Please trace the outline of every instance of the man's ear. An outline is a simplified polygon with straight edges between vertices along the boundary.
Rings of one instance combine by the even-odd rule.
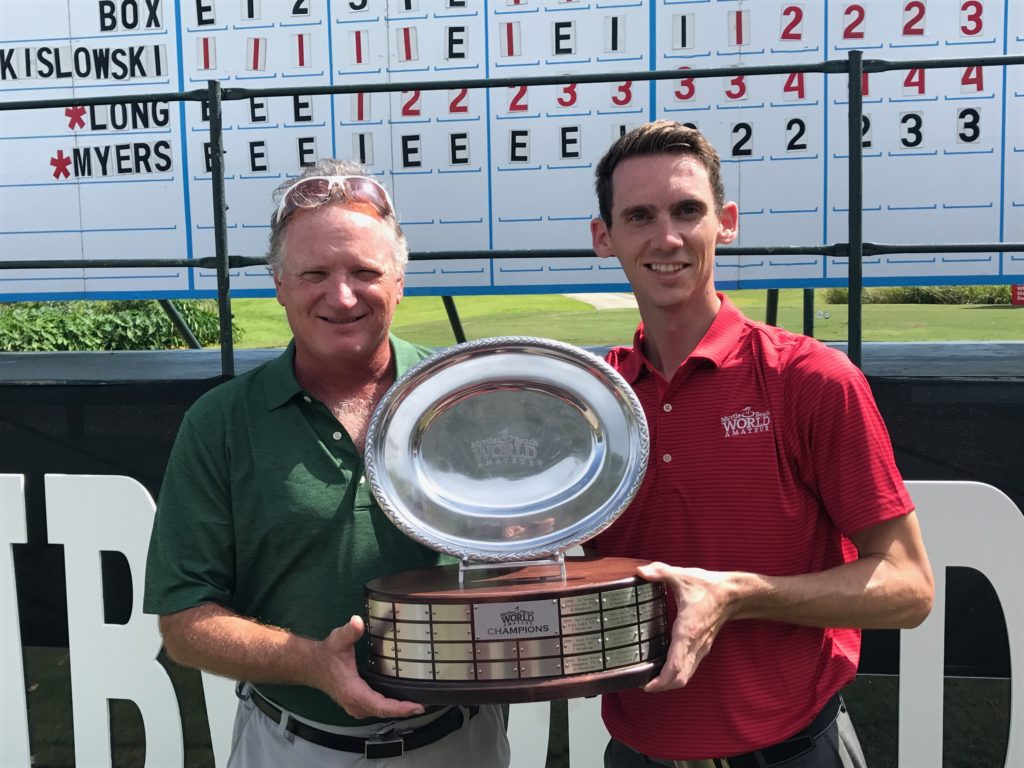
[[[279,276],[275,270],[271,270],[271,274],[275,289],[275,297],[277,301],[281,306],[285,306],[281,293],[282,282]]]
[[[607,226],[603,219],[596,218],[591,221],[590,226],[592,238],[592,248],[597,255],[603,258],[614,257],[610,239],[610,234]]]
[[[739,216],[737,203],[733,202],[727,202],[723,206],[719,216],[719,232],[717,240],[717,244],[730,244],[738,237]]]

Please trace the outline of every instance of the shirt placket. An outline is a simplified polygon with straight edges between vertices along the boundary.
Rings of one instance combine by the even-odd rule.
[[[652,450],[659,466],[667,470],[673,462],[683,458],[675,454],[673,447],[678,444],[674,437],[679,434],[678,419],[686,417],[681,408],[676,403],[681,401],[680,391],[694,370],[694,361],[688,358],[677,370],[670,381],[666,381],[655,369],[649,368],[650,375],[656,394],[657,409],[653,418],[654,423],[649,425]]]
[[[373,497],[365,478],[363,460],[350,437],[326,406],[305,392],[302,398],[307,419],[324,448],[330,453],[347,487],[351,482],[356,482],[354,505],[355,509],[366,509],[372,505]]]

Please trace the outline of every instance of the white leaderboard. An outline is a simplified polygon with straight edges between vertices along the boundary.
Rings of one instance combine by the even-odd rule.
[[[584,74],[817,62],[862,50],[866,59],[923,60],[1024,54],[1024,2],[991,0],[354,0],[3,0],[0,4],[0,101],[68,99],[196,90],[215,78],[228,88],[348,85]],[[664,116],[698,126],[721,151],[727,195],[741,204],[740,245],[817,245],[847,239],[847,91],[845,75],[802,74],[689,78],[665,80],[264,98],[223,102],[229,252],[261,257],[266,249],[271,191],[303,165],[325,156],[358,158],[392,191],[413,251],[590,248],[594,165],[620,131]],[[199,102],[130,103],[0,112],[0,260],[198,258],[214,255],[209,114]],[[1024,242],[1024,66],[963,66],[944,69],[912,69],[865,75],[863,124],[865,240],[885,243]],[[407,286],[413,294],[551,292],[624,289],[626,279],[615,263],[598,259],[482,259],[412,262]],[[210,297],[217,289],[213,271],[167,268],[0,270],[0,298]],[[1024,253],[882,255],[865,260],[867,284],[1024,282]],[[717,271],[721,288],[843,285],[845,260],[813,257],[719,257]],[[264,268],[254,267],[232,273],[234,296],[270,295],[273,288]]]

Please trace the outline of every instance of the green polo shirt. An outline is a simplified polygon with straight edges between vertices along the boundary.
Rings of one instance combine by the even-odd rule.
[[[355,614],[365,614],[364,585],[370,578],[450,560],[408,538],[383,515],[363,477],[363,460],[349,436],[327,408],[301,388],[294,375],[294,343],[281,356],[204,394],[186,413],[171,454],[161,488],[147,562],[144,611],[166,615],[212,601],[256,620],[320,640]],[[260,690],[282,706],[302,716],[325,723],[350,725],[358,723],[322,692],[305,686],[260,685]],[[432,352],[391,336],[397,376]],[[358,653],[361,663],[366,654],[365,638]]]

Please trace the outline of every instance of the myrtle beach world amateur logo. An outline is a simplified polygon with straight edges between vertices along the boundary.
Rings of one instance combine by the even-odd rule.
[[[503,611],[499,614],[501,625],[488,628],[488,633],[495,636],[517,637],[535,634],[548,634],[552,631],[549,624],[539,622],[534,611],[516,606],[508,610]]]
[[[537,464],[538,440],[524,436],[512,434],[506,429],[493,436],[470,443],[473,453],[480,467],[496,464],[515,464],[527,466],[533,466]]]
[[[726,438],[769,431],[771,423],[771,417],[770,410],[756,411],[750,406],[746,406],[743,410],[720,418],[724,429]]]

